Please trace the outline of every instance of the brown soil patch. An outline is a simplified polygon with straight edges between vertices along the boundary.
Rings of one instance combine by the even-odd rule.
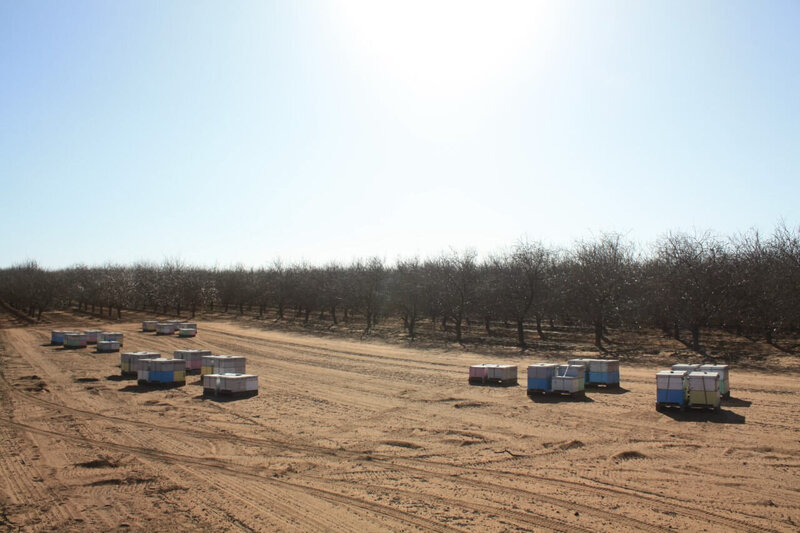
[[[520,365],[520,387],[469,387],[466,368],[485,357],[453,346],[422,349],[374,340],[357,340],[265,330],[246,323],[198,320],[199,336],[185,339],[141,333],[139,322],[113,322],[113,329],[125,332],[125,351],[151,350],[170,355],[175,349],[196,348],[247,356],[247,370],[259,375],[260,395],[245,400],[221,402],[203,398],[198,376],[190,376],[185,387],[162,389],[132,386],[133,381],[104,379],[101,387],[87,387],[93,376],[118,376],[119,354],[72,353],[47,345],[50,328],[102,326],[97,319],[64,315],[71,322],[60,324],[55,313],[45,325],[5,326],[0,335],[0,529],[90,531],[129,530],[378,531],[661,531],[665,530],[796,531],[800,520],[800,418],[796,414],[800,382],[795,372],[760,371],[755,362],[731,369],[732,402],[722,404],[722,412],[655,411],[654,373],[671,358],[634,358],[622,364],[622,392],[586,391],[591,402],[535,401],[525,396],[524,366],[541,360],[564,360],[574,351],[505,353],[491,359]]]

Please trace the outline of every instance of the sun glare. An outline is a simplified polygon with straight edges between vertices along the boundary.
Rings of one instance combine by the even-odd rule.
[[[546,5],[538,2],[484,2],[438,1],[376,2],[367,0],[342,3],[338,14],[344,20],[342,25],[353,50],[372,72],[426,99],[449,98],[481,90],[487,84],[511,72],[522,63],[536,58],[541,52],[536,45],[549,28],[543,22],[547,18]]]

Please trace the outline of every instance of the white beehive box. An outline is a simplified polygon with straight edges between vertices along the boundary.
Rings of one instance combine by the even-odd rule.
[[[528,366],[528,379],[548,379],[554,376],[558,365],[550,363],[535,363]]]
[[[222,395],[245,396],[254,395],[258,393],[258,376],[249,374],[223,373],[221,374],[208,374],[203,377],[203,384],[204,394]]]
[[[716,372],[720,377],[720,394],[725,397],[730,395],[729,365],[722,364],[718,365],[714,364],[706,364],[700,366],[697,370],[707,372]]]
[[[156,320],[146,320],[142,322],[142,331],[147,332],[155,332],[157,327],[158,321]]]
[[[175,333],[176,329],[176,324],[169,322],[162,322],[157,323],[156,330],[157,335],[171,335]]]
[[[572,376],[554,376],[552,379],[552,390],[555,392],[563,392],[573,394],[582,390],[581,385],[584,379]]]
[[[671,371],[661,371],[656,374],[657,389],[668,390],[682,390],[684,387],[684,381],[688,375],[688,371],[682,370],[673,370]]]
[[[97,341],[97,352],[114,352],[119,350],[121,346],[119,341]]]
[[[499,364],[489,366],[488,371],[488,379],[492,381],[509,382],[517,380],[518,370],[517,365]]]
[[[140,351],[138,352],[124,352],[120,354],[120,364],[122,375],[135,374],[139,369],[146,368],[139,364],[139,360],[148,359],[160,358],[161,354],[157,352]]]
[[[233,373],[245,374],[245,364],[246,360],[244,356],[222,355],[210,355],[208,356],[203,356],[201,362],[201,375],[216,373],[214,374]]]
[[[699,364],[675,364],[671,366],[672,370],[692,372],[698,370],[700,366]]]

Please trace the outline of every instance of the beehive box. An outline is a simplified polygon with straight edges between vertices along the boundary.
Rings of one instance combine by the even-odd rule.
[[[145,359],[161,358],[161,353],[153,352],[141,351],[139,352],[122,352],[120,358],[121,363],[120,366],[122,375],[127,375],[136,374],[138,370],[145,367],[138,364],[138,361]]]
[[[187,373],[191,373],[200,372],[202,367],[202,360],[203,356],[211,356],[211,350],[188,349],[190,350],[178,350],[173,353],[173,357],[177,359],[183,359],[186,363],[186,369]]]
[[[197,330],[192,328],[179,328],[178,333],[179,337],[195,337],[197,334]]]
[[[469,369],[469,383],[485,383],[488,378],[488,369],[490,365],[486,364],[478,364],[474,365],[471,365]]]
[[[117,351],[121,348],[119,341],[98,341],[96,348],[98,352],[113,352]]]
[[[587,384],[613,386],[618,386],[620,382],[619,364],[619,360],[613,359],[590,359],[588,362],[588,375],[586,379]]]
[[[98,338],[101,332],[103,331],[99,330],[85,330],[84,332],[87,336],[87,343],[90,344],[95,344],[98,342]]]
[[[62,345],[64,340],[65,333],[73,333],[68,331],[60,330],[51,330],[51,345]]]
[[[171,335],[175,333],[176,329],[176,324],[169,322],[162,322],[157,323],[156,330],[157,335]]]
[[[671,366],[672,370],[692,372],[698,370],[700,366],[699,364],[675,364]]]
[[[181,359],[152,358],[154,359],[140,359],[136,363],[144,368],[138,369],[137,374],[138,383],[156,385],[185,384],[186,379],[185,366],[185,361]]]
[[[155,332],[157,327],[158,321],[156,320],[146,320],[142,322],[142,331],[145,332]]]
[[[102,332],[98,334],[98,341],[118,341],[121,347],[123,344],[123,333],[119,332]]]
[[[546,392],[550,392],[552,389],[552,379],[555,374],[557,366],[556,364],[548,363],[535,363],[528,366],[527,376],[528,378],[527,391]]]
[[[518,369],[517,365],[501,364],[490,365],[488,369],[488,381],[504,384],[516,384],[518,379]]]
[[[216,396],[221,395],[242,397],[258,395],[258,376],[250,374],[224,373],[222,374],[208,374],[203,377],[203,393],[206,395],[212,395]]]
[[[695,371],[688,374],[689,404],[690,407],[711,407],[718,409],[720,405],[719,373],[714,372],[707,372]]]
[[[221,355],[208,355],[202,357],[201,366],[201,375],[211,374],[234,373],[245,374],[245,356]]]
[[[716,372],[720,377],[719,381],[720,395],[725,398],[730,397],[729,369],[729,365],[724,365],[706,364],[700,366],[697,370],[707,372]]]
[[[583,377],[567,376],[554,376],[552,379],[552,391],[556,392],[574,394],[583,392]]]
[[[573,365],[569,364],[567,365],[558,365],[556,369],[555,377],[573,377],[578,378],[579,388],[580,391],[585,390],[585,380],[586,366],[581,364]],[[553,390],[555,390],[555,381],[553,384]]]
[[[192,322],[182,322],[178,323],[178,328],[181,329],[192,329],[197,330],[197,324]]]
[[[72,333],[65,333],[64,338],[63,344],[65,348],[86,348],[88,341],[87,335],[83,333],[74,332]]]
[[[656,374],[657,393],[656,408],[658,409],[665,405],[673,405],[683,407],[688,404],[688,384],[687,377],[689,372],[684,370],[673,370],[669,371],[661,371]]]

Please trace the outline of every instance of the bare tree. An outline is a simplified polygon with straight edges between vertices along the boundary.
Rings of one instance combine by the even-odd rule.
[[[605,350],[603,343],[608,322],[620,317],[620,307],[625,304],[631,279],[630,272],[634,261],[632,245],[623,241],[619,234],[603,234],[597,241],[579,242],[567,264],[569,283],[568,292],[571,305],[576,315],[584,322],[593,325],[595,344],[599,350]]]
[[[657,244],[658,259],[661,263],[660,276],[660,289],[666,311],[671,318],[677,333],[683,327],[687,327],[691,334],[691,348],[696,351],[702,351],[700,340],[701,328],[710,325],[712,319],[718,317],[723,306],[731,294],[732,283],[730,254],[724,243],[709,233],[691,235],[684,233],[670,233]]]

